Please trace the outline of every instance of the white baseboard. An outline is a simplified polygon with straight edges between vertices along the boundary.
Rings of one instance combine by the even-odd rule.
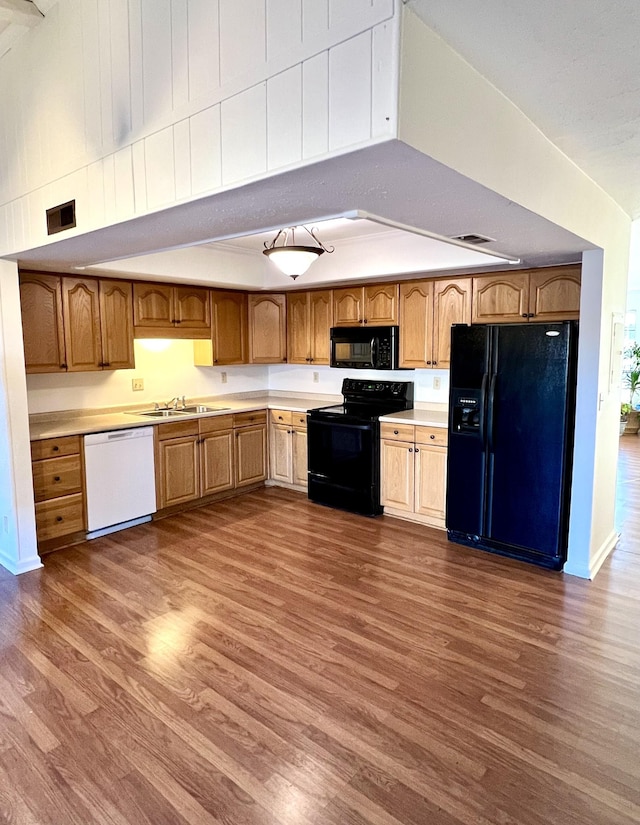
[[[0,550],[0,565],[7,569],[12,575],[17,575],[44,567],[40,558],[36,553],[34,556],[21,560],[16,563],[16,560],[10,557],[5,553]]]
[[[616,545],[620,536],[614,529],[593,557],[589,561],[588,565],[580,564],[572,564],[570,560],[565,563],[563,570],[564,573],[591,580],[593,580],[604,562]]]

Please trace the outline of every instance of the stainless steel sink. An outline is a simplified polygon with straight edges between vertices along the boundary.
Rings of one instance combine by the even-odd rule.
[[[225,407],[211,406],[198,404],[188,405],[183,408],[171,409],[147,410],[134,413],[134,414],[151,418],[167,418],[178,417],[186,415],[202,414],[211,412],[222,411],[230,409],[229,407]]]

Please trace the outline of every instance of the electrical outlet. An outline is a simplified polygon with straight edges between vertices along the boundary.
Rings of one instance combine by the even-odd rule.
[[[314,370],[313,375],[313,383],[319,383],[319,372],[315,372]]]
[[[440,377],[434,377],[433,380],[433,389],[436,390],[440,390],[441,386],[441,381]]]
[[[222,371],[220,374],[221,379],[221,383],[226,384],[227,382],[227,373],[226,371]]]
[[[142,391],[144,388],[144,380],[141,378],[135,378],[133,379],[132,380],[132,391]]]

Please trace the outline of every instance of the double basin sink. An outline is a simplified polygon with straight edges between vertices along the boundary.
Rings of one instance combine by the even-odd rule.
[[[141,411],[134,414],[151,418],[167,418],[178,417],[186,415],[192,415],[229,410],[229,407],[225,407],[211,406],[199,404],[194,404],[179,408],[159,409]]]

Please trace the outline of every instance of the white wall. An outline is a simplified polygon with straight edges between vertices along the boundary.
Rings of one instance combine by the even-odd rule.
[[[28,421],[21,320],[17,266],[0,260],[0,563],[13,573],[22,573],[42,566],[37,551]]]
[[[30,414],[54,411],[110,407],[125,405],[141,405],[165,402],[177,395],[196,398],[228,393],[247,392],[266,389],[268,385],[268,368],[264,366],[216,367],[194,367],[193,362],[193,343],[188,340],[161,341],[167,348],[154,352],[147,347],[156,345],[157,339],[151,339],[151,344],[141,340],[134,341],[136,369],[129,370],[33,375],[27,376],[28,404]],[[132,378],[143,378],[145,390],[133,392]],[[222,385],[221,372],[226,372],[228,382]]]
[[[582,293],[574,484],[572,492],[569,558],[565,570],[583,576],[593,576],[617,539],[613,524],[620,394],[610,391],[611,314],[624,311],[629,251],[630,219],[614,201],[551,143],[525,115],[404,6],[402,27],[399,138],[426,154],[604,250],[604,256],[596,252],[586,254]]]
[[[0,256],[47,244],[44,209],[76,198],[77,228],[65,231],[67,237],[121,221],[394,136],[396,132],[398,15],[394,18],[394,0],[132,0],[106,3],[101,0],[59,0],[43,21],[0,60],[0,156],[7,159],[0,172]]]

